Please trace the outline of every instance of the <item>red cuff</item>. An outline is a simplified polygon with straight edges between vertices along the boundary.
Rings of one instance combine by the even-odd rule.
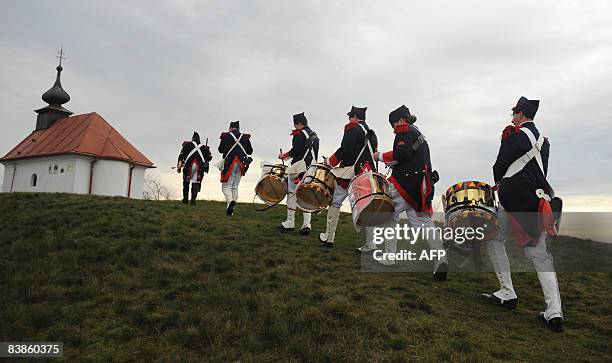
[[[384,162],[387,163],[394,161],[394,156],[393,151],[391,151],[381,154],[383,163]]]
[[[282,157],[280,158],[285,159],[289,156],[289,152],[286,152],[281,155]]]
[[[334,153],[333,155],[328,158],[330,165],[335,167],[336,166],[340,163],[340,161],[336,156]]]

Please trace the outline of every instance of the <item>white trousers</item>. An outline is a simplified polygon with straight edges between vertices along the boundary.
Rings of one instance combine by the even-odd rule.
[[[200,181],[198,181],[198,168],[197,164],[192,164],[191,167],[190,171],[191,179],[191,183],[200,183]]]
[[[234,164],[233,168],[231,172],[227,181],[222,183],[222,191],[225,197],[228,206],[231,201],[238,201],[238,189],[240,181],[242,177],[240,166],[238,164]]]
[[[423,215],[419,216],[412,206],[406,202],[406,201],[397,190],[390,182],[389,187],[390,195],[393,201],[395,211],[393,216],[395,223],[400,222],[400,214],[405,211],[412,228],[420,227],[425,228],[435,228],[432,217],[427,215]],[[427,240],[430,250],[443,250],[443,240],[436,238],[437,233],[433,233],[434,237]],[[443,262],[447,262],[447,258],[445,254],[444,256],[436,261],[434,265],[434,269],[437,269],[438,265]]]
[[[348,194],[348,189],[346,189],[340,186],[341,185],[337,185],[334,189],[331,205],[332,206],[338,208],[340,208],[345,199],[347,198]]]
[[[525,254],[532,262],[537,273],[543,292],[546,304],[546,309],[544,313],[546,320],[557,317],[562,317],[561,301],[556,274],[553,263],[553,258],[551,254],[547,252],[546,245],[546,232],[542,232],[535,247],[524,247]],[[511,231],[510,221],[508,219],[507,211],[500,205],[498,212],[498,234],[495,239],[486,243],[486,249],[497,277],[500,283],[500,289],[493,294],[503,300],[507,300],[517,298],[512,282],[509,262],[504,244],[510,235]]]
[[[293,228],[295,219],[295,213],[297,209],[297,198],[296,193],[297,189],[297,185],[294,181],[287,177],[286,178],[288,187],[287,202],[287,218],[286,223],[288,228]],[[311,228],[311,213],[303,211],[303,223],[302,228],[306,227]]]

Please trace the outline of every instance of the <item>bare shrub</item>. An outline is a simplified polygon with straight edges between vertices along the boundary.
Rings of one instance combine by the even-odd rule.
[[[146,177],[144,183],[143,199],[148,200],[160,201],[161,200],[172,200],[176,199],[175,193],[163,184],[161,180],[158,177],[154,176],[152,177]]]

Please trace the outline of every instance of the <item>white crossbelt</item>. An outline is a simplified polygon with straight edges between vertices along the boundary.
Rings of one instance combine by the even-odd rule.
[[[519,172],[535,157],[538,165],[544,176],[546,176],[541,155],[541,149],[545,139],[541,136],[536,140],[535,136],[532,131],[525,127],[522,127],[520,130],[527,136],[532,146],[530,150],[518,159],[513,162],[508,168],[503,178],[509,178],[513,176]]]
[[[313,143],[311,143],[309,148],[311,156],[312,156],[312,163],[316,163],[317,158],[316,157],[314,150],[314,146]],[[305,131],[307,130],[302,129],[301,131],[304,135],[306,138],[306,143],[308,143],[309,138],[310,140],[310,135]],[[299,160],[305,160],[305,159],[308,153],[308,150],[304,155],[302,159]]]
[[[232,133],[231,132],[229,133],[235,141],[234,145],[229,149],[225,156],[226,158],[236,146],[239,146],[241,148],[245,155],[247,155],[247,153],[243,146],[241,145],[240,141],[243,135],[244,134],[240,134],[240,135],[237,139],[236,136]]]
[[[374,153],[371,147],[371,145],[368,138],[368,133],[364,126],[363,125],[359,123],[358,125],[361,127],[365,134],[365,141],[364,145],[356,159],[355,164],[358,162],[366,147],[369,149],[371,157],[373,158]],[[375,168],[375,165],[372,165],[373,168]]]
[[[535,158],[543,176],[546,177],[546,175],[543,164],[541,153],[542,146],[544,142],[544,138],[541,136],[536,140],[535,136],[531,130],[523,126],[520,130],[527,136],[532,146],[530,150],[518,159],[513,162],[508,168],[503,178],[510,178],[519,172],[534,158]],[[554,196],[554,190],[549,185],[550,193],[548,194],[542,189],[536,189],[536,195],[538,198],[550,201],[552,196]]]
[[[185,160],[186,161],[194,154],[197,152],[198,152],[203,162],[207,162],[206,161],[200,149],[202,147],[206,145],[202,144],[197,144],[196,142],[192,141],[191,142],[194,146],[194,147],[188,155]]]

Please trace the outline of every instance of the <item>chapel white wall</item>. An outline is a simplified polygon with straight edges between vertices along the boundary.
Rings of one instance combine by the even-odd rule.
[[[108,196],[122,196],[126,197],[128,192],[128,185],[129,163],[121,161],[99,159],[94,163],[93,176],[93,183],[92,194]]]
[[[132,172],[132,180],[131,193],[130,197],[136,199],[142,199],[144,190],[144,180],[146,168],[142,166],[135,166]]]
[[[5,170],[2,191],[7,192],[11,191],[16,192],[60,192],[71,193],[73,189],[74,181],[75,162],[74,158],[57,156],[53,157],[20,160],[18,161],[4,162]],[[36,174],[36,185],[32,184],[32,176]]]

